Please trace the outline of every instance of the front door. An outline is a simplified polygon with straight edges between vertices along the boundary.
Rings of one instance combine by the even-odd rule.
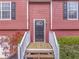
[[[35,19],[34,22],[34,30],[35,28],[34,33],[34,38],[35,40],[33,41],[38,42],[45,42],[45,27],[46,29],[45,24],[45,20],[43,19]]]

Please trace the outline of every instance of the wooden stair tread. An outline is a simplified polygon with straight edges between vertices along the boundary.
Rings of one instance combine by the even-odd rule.
[[[29,50],[28,48],[27,53],[47,53],[52,52],[53,54],[53,50],[51,49],[52,50],[47,49],[49,50],[41,50],[43,49],[39,50]]]
[[[33,58],[37,57],[42,58],[53,58],[53,55],[43,55],[39,54],[41,55],[27,55],[27,58],[32,57]]]
[[[39,59],[42,58],[46,58],[51,59],[49,58],[53,59],[54,57],[53,50],[50,44],[48,43],[40,42],[36,42],[34,43],[30,43],[26,50],[25,57],[26,58],[35,58]]]
[[[34,43],[30,43],[27,49],[31,48],[32,49],[36,48],[37,49],[47,49],[47,48],[51,49],[52,48],[49,43],[40,42],[36,42]]]

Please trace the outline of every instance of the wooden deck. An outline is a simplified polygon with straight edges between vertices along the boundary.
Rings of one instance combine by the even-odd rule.
[[[36,59],[34,58],[39,59],[53,59],[54,58],[53,55],[53,50],[50,44],[48,43],[40,42],[36,42],[34,43],[30,43],[29,46],[28,46],[26,51],[27,51],[25,54],[25,58],[28,57],[26,58]]]
[[[36,42],[34,43],[30,43],[28,47],[29,50],[30,48],[33,49],[52,49],[51,45],[48,43],[40,42]]]

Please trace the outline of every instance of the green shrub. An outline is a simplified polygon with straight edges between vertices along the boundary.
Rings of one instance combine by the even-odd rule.
[[[79,44],[79,36],[66,36],[62,37],[59,37],[58,40],[59,44]]]
[[[79,45],[60,45],[60,59],[79,59]]]
[[[58,41],[60,45],[60,59],[79,59],[79,36],[63,36],[65,37],[60,37],[59,36]]]

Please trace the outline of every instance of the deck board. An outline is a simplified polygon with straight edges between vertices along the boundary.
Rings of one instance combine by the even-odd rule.
[[[50,44],[49,43],[39,42],[32,43],[34,42],[30,43],[28,47],[27,48],[25,55],[25,58],[29,59],[27,58],[38,59],[47,59],[45,58],[49,59],[53,59],[54,57],[53,50]]]
[[[34,43],[30,43],[28,47],[28,49],[52,49],[51,45],[48,43],[40,42],[36,42]]]

